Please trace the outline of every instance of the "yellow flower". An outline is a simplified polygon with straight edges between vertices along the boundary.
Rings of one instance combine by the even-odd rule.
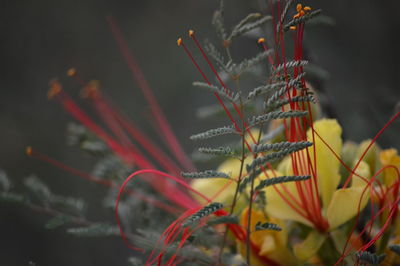
[[[383,166],[392,166],[392,168],[388,168],[384,169],[383,174],[383,180],[385,185],[389,187],[390,186],[399,178],[398,176],[398,172],[400,168],[400,157],[396,149],[386,149],[388,150],[383,150],[380,154],[380,160]],[[396,170],[395,168],[397,168],[397,172]]]
[[[306,260],[316,253],[326,238],[325,233],[333,230],[351,219],[365,207],[369,198],[367,183],[371,175],[369,165],[362,160],[356,171],[357,175],[353,175],[351,187],[337,189],[341,180],[340,172],[340,162],[335,154],[340,156],[342,148],[341,128],[337,121],[332,119],[322,119],[314,123],[315,134],[309,129],[307,133],[307,139],[314,142],[314,147],[310,147],[308,152],[303,150],[292,157],[286,157],[277,168],[283,175],[308,174],[312,176],[308,184],[304,182],[298,183],[288,183],[265,189],[268,202],[265,210],[272,216],[286,220],[293,220],[315,228],[302,244],[295,246],[295,252],[300,260]],[[293,158],[302,161],[294,171]],[[354,163],[359,161],[354,157]],[[364,179],[357,177],[361,175]],[[315,174],[312,169],[316,169]]]
[[[196,179],[191,182],[191,187],[214,201],[222,203],[225,205],[231,205],[233,200],[237,185],[237,181],[239,177],[241,164],[240,160],[234,158],[230,158],[223,162],[219,167],[217,171],[226,173],[230,175],[231,179],[216,178],[206,179]],[[244,197],[240,197],[236,205],[238,208],[236,209],[243,209],[247,202]],[[249,156],[244,160],[244,166],[251,163],[253,157]],[[201,203],[205,203],[204,199],[195,194],[193,194],[196,200]],[[258,129],[252,129],[251,133],[254,137],[258,137],[259,131]],[[246,133],[246,138],[247,142],[251,143],[251,137]],[[242,172],[242,177],[246,175],[246,167],[243,167]]]
[[[250,241],[259,249],[256,251],[252,248],[251,255],[251,265],[266,265],[260,258],[266,257],[280,263],[282,265],[295,265],[295,258],[287,247],[288,231],[285,224],[281,220],[274,218],[267,220],[262,211],[252,210],[251,219],[251,228],[254,229],[257,222],[263,223],[268,222],[276,224],[283,229],[281,231],[263,230],[250,233]],[[242,213],[240,219],[240,224],[247,229],[248,213],[248,207]],[[238,240],[238,249],[243,256],[246,257],[246,243],[240,242]]]
[[[204,195],[208,198],[212,199],[217,202],[223,203],[225,205],[231,205],[233,200],[237,184],[234,180],[239,176],[240,168],[240,161],[236,159],[229,159],[220,165],[217,171],[226,173],[230,174],[232,179],[219,178],[203,179],[196,179],[192,181],[191,186],[193,188]],[[242,206],[245,204],[245,200],[242,196],[239,200],[238,205]],[[204,203],[204,199],[200,198],[198,195],[194,194],[193,195],[200,203]],[[247,158],[244,163],[249,163],[251,160],[251,158]],[[243,174],[245,174],[245,170],[243,169]]]

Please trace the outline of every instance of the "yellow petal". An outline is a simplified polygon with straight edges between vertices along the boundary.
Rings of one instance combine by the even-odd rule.
[[[315,133],[315,139],[313,140],[312,135],[313,135],[311,129],[307,133],[308,140],[314,141],[314,145],[316,153],[316,162],[318,181],[319,189],[322,199],[324,208],[328,206],[333,194],[337,187],[340,181],[339,169],[340,163],[331,150],[324,144],[320,138],[321,137],[331,148],[337,155],[340,155],[342,148],[342,138],[341,140],[342,129],[336,120],[332,119],[322,119],[314,123],[314,128],[320,137],[319,137]],[[311,161],[313,162],[314,147],[309,148]]]
[[[267,222],[274,223],[280,226],[283,229],[280,232],[268,230],[264,230],[252,232],[250,236],[250,239],[255,246],[259,249],[257,257],[252,250],[252,253],[251,265],[263,265],[259,259],[261,257],[266,257],[280,263],[283,265],[294,265],[294,258],[287,247],[287,238],[288,234],[287,232],[286,225],[281,221],[277,219],[271,219],[267,220],[264,215],[262,211],[252,210],[251,219],[251,228],[253,231],[258,221],[263,223]],[[245,227],[247,227],[248,215],[248,207],[242,213],[240,220],[240,224]],[[246,247],[245,243],[238,243],[239,250],[245,257],[246,253]]]
[[[400,170],[400,157],[396,149],[385,149],[387,150],[383,150],[380,154],[380,162],[381,162],[383,166],[393,165],[395,167],[399,170]],[[384,182],[386,186],[390,186],[399,178],[395,169],[391,168],[388,168],[383,171],[383,176]]]
[[[312,256],[316,254],[322,245],[326,238],[326,236],[318,232],[313,230],[309,234],[306,239],[302,242],[294,246],[294,251],[295,255],[299,260],[304,262],[311,258]]]
[[[355,173],[358,175],[353,175],[352,178],[352,187],[364,187],[367,183],[369,180],[371,176],[371,172],[370,169],[369,164],[363,161],[361,161],[356,170],[355,169]],[[354,161],[353,165],[355,165],[359,162],[358,161],[359,160]],[[364,179],[360,178],[362,177],[366,179]]]
[[[233,199],[236,188],[237,182],[228,179],[218,178],[205,178],[203,179],[199,178],[195,179],[191,182],[192,189],[193,188],[204,195],[209,198],[214,198],[213,201],[220,202],[226,205],[232,204]],[[220,167],[216,170],[230,174],[231,178],[237,179],[240,171],[240,161],[236,159],[229,159],[220,165]],[[193,193],[193,197],[201,203],[204,203],[204,200],[199,196]],[[245,200],[242,196],[239,200],[238,205],[242,205],[245,204]],[[253,158],[248,157],[245,161],[245,164],[249,164]],[[223,190],[220,194],[221,188]],[[214,196],[219,193],[217,197]]]
[[[357,187],[353,187],[342,189],[335,191],[330,204],[327,210],[327,219],[331,230],[341,225],[357,215],[357,213],[362,211],[368,202],[369,196],[369,188],[363,193],[365,186],[359,186]]]
[[[264,189],[266,193],[267,202],[266,209],[267,213],[274,217],[281,219],[288,220],[292,220],[297,221],[310,226],[312,225],[310,222],[292,208],[287,202],[287,201],[291,203],[296,208],[302,210],[294,201],[291,196],[299,202],[300,201],[294,181],[280,185],[270,186]],[[281,176],[282,174],[276,171],[276,176]]]
[[[375,173],[380,167],[380,163],[379,159],[380,149],[379,147],[375,142],[370,148],[363,158],[363,162],[364,160],[369,166],[372,173]],[[352,158],[354,159],[361,158],[362,155],[370,144],[372,140],[368,139],[359,144],[357,153],[356,158]]]
[[[358,145],[354,142],[350,141],[346,141],[343,145],[341,153],[341,159],[350,169],[353,162],[357,156]],[[340,167],[340,174],[342,178],[342,181],[349,175],[349,171],[342,165]]]

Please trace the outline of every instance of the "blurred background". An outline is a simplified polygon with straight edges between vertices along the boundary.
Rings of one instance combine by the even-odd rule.
[[[210,126],[213,122],[199,120],[195,114],[198,107],[213,103],[213,99],[208,94],[193,88],[191,82],[201,79],[184,52],[175,45],[177,37],[185,34],[189,28],[196,30],[198,39],[212,38],[216,35],[210,21],[218,2],[214,0],[195,1],[191,0],[108,1],[103,0],[69,1],[2,1],[0,11],[1,48],[0,109],[0,166],[13,180],[16,190],[22,189],[22,179],[33,173],[39,176],[57,193],[84,197],[93,208],[102,204],[97,199],[103,197],[104,189],[25,156],[24,149],[29,144],[40,151],[82,170],[90,171],[94,160],[65,144],[65,130],[68,122],[74,120],[55,102],[46,100],[49,79],[57,77],[65,83],[65,89],[85,106],[85,102],[78,98],[80,87],[66,78],[65,71],[73,65],[84,79],[100,79],[103,90],[154,139],[157,135],[148,115],[149,110],[118,49],[106,20],[106,16],[113,16],[120,26],[131,49],[145,74],[174,130],[186,151],[190,154],[196,146],[187,139],[190,135]],[[306,33],[305,44],[312,60],[329,73],[329,78],[321,84],[330,101],[330,105],[342,123],[347,138],[358,141],[374,136],[394,112],[394,107],[399,100],[400,59],[397,39],[399,24],[397,20],[400,1],[303,1],[308,5],[324,9],[324,14],[334,19],[335,26],[313,27]],[[28,265],[29,260],[39,265],[128,265],[126,258],[132,254],[119,239],[84,239],[66,235],[64,229],[46,230],[42,225],[50,218],[18,206],[0,203],[0,265]],[[226,2],[226,22],[229,27],[251,12],[255,12],[260,1],[231,0]],[[399,148],[398,121],[379,139],[382,146]],[[259,51],[254,40],[248,39],[234,54],[239,57],[250,57]],[[90,218],[113,220],[113,213],[89,211]]]

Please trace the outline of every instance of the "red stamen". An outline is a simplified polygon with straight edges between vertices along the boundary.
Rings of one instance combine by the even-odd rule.
[[[160,131],[162,138],[165,138],[167,145],[171,151],[176,157],[179,162],[188,170],[194,170],[195,168],[191,161],[184,152],[180,144],[175,136],[166,119],[150,87],[141,70],[128,47],[128,46],[124,39],[121,31],[117,25],[116,21],[112,17],[108,17],[108,21],[115,39],[123,55],[134,78],[138,84],[146,100],[149,104],[153,115],[161,130]]]

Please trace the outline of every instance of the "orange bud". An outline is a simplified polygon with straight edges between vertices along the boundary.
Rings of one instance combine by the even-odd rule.
[[[297,4],[296,8],[297,12],[300,12],[302,9],[302,5],[301,4]]]
[[[89,98],[93,99],[97,97],[99,94],[99,88],[100,86],[99,81],[95,80],[92,80],[85,86],[81,92],[81,97],[84,98]]]
[[[180,46],[181,46],[182,42],[182,40],[183,39],[179,38],[177,40],[177,45]]]
[[[291,25],[290,30],[296,30],[296,26],[292,26]]]
[[[67,75],[71,77],[76,75],[77,72],[75,68],[70,68],[69,70],[68,68]]]
[[[25,149],[25,151],[26,155],[31,156],[32,154],[32,147],[31,146],[27,146]]]
[[[47,94],[48,99],[52,99],[53,98],[62,91],[62,87],[60,83],[55,79],[54,79],[49,82],[49,84],[50,88]]]
[[[265,38],[259,38],[258,41],[259,45],[260,44],[265,42]]]
[[[310,11],[313,9],[311,7],[307,6],[306,6],[302,9],[305,11]]]
[[[192,37],[194,33],[194,31],[193,30],[189,30],[188,33],[190,37]]]

